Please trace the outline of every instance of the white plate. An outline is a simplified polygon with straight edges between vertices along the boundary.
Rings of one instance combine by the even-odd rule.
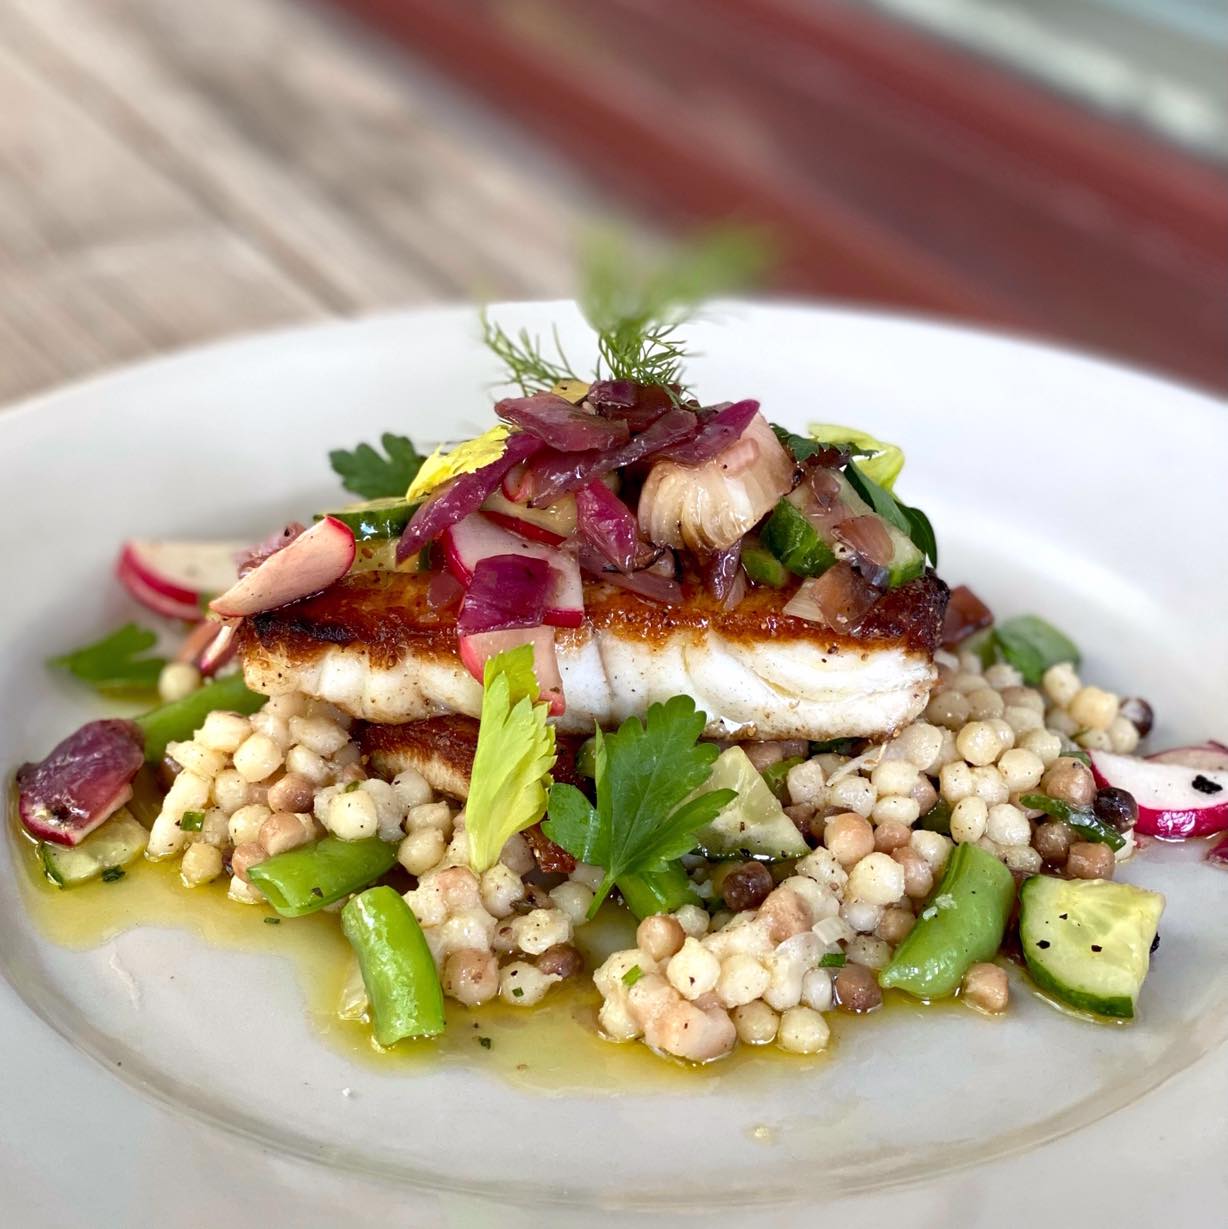
[[[411,1216],[412,1224],[582,1224],[739,1207],[739,1222],[804,1223],[819,1202],[851,1224],[992,1220],[1006,1226],[1090,1210],[1118,1225],[1222,1223],[1228,1067],[1228,878],[1197,861],[1201,850],[1159,849],[1135,861],[1127,875],[1169,893],[1162,942],[1137,1024],[1112,1030],[1069,1019],[1019,989],[1007,1020],[989,1022],[962,1010],[886,1015],[845,1031],[832,1060],[805,1069],[778,1062],[619,1090],[617,1061],[594,1073],[592,1092],[529,1093],[474,1063],[413,1072],[355,1063],[312,1031],[293,969],[280,957],[215,949],[177,928],[135,928],[91,951],[69,951],[45,941],[11,888],[1,893],[4,1218],[10,1225],[311,1224]],[[971,582],[999,613],[1033,610],[1049,615],[1085,648],[1085,675],[1119,691],[1149,696],[1160,715],[1154,743],[1228,734],[1224,469],[1228,462],[1228,414],[1220,403],[1136,373],[999,337],[847,311],[734,306],[694,330],[693,379],[708,398],[758,396],[770,418],[800,428],[811,419],[853,423],[907,446],[903,493],[933,516],[948,580]],[[132,613],[108,576],[116,545],[125,536],[252,536],[337,498],[325,452],[393,429],[425,441],[472,432],[488,422],[490,362],[476,342],[473,312],[451,308],[255,337],[131,369],[0,414],[4,647],[0,668],[0,764],[36,756],[102,706],[40,663]],[[570,307],[537,303],[500,309],[500,320],[544,332],[559,319],[569,355],[584,356],[586,337]],[[13,849],[4,842],[0,879],[9,883]]]

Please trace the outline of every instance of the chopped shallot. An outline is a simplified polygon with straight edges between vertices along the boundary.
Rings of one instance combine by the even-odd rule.
[[[824,626],[843,634],[851,632],[880,596],[879,591],[844,561],[832,567],[821,575],[804,581],[784,609],[785,614]]]
[[[601,480],[593,480],[576,493],[577,529],[584,542],[624,573],[631,572],[635,566],[638,543],[638,527],[634,516],[624,503]]]
[[[723,452],[697,467],[672,461],[658,461],[651,470],[641,492],[638,514],[641,531],[653,544],[686,547],[703,556],[732,546],[757,524],[793,486],[795,468],[794,463],[760,414],[755,415],[742,438],[729,446],[739,450],[748,439],[756,443],[760,455],[750,467],[735,474],[725,467]]]
[[[551,568],[543,559],[518,554],[488,556],[478,561],[463,599],[457,623],[458,632],[462,635],[536,626],[543,622],[546,600],[551,581]]]

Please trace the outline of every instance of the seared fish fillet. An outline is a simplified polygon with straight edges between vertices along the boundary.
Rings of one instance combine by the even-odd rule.
[[[435,791],[463,801],[468,798],[474,757],[477,746],[479,722],[472,717],[449,715],[396,725],[362,725],[357,735],[361,748],[379,776],[389,779],[410,767],[419,772]],[[560,734],[556,741],[557,760],[551,774],[555,780],[578,785],[582,784],[575,771],[575,756],[583,740],[580,736]]]
[[[677,694],[688,694],[709,717],[708,735],[758,740],[887,736],[920,714],[936,676],[933,660],[949,590],[932,573],[883,596],[851,637],[782,614],[785,596],[769,588],[753,588],[734,611],[725,611],[704,592],[690,592],[682,606],[665,607],[601,582],[585,582],[585,625],[557,631],[557,653],[568,708],[557,724],[563,733],[590,733],[595,722],[607,728]],[[428,577],[422,574],[369,572],[352,575],[321,594],[245,621],[239,637],[247,685],[269,696],[299,690],[374,723],[399,724],[450,712],[472,716],[480,714],[481,688],[459,661],[453,612],[435,610],[427,601]]]

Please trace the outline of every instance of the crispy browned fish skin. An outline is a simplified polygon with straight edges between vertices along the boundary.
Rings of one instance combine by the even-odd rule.
[[[380,775],[389,778],[410,767],[418,771],[436,791],[463,801],[468,796],[474,756],[476,752],[479,724],[475,718],[458,715],[445,715],[397,725],[364,724],[359,727],[358,738],[361,750]],[[576,754],[584,739],[555,732],[557,759],[552,775],[556,781],[579,784],[575,769]]]
[[[882,596],[853,634],[840,634],[782,613],[788,596],[767,587],[753,587],[734,611],[726,611],[702,589],[688,585],[684,604],[667,607],[598,581],[585,583],[585,617],[592,631],[613,631],[652,645],[689,629],[696,637],[713,628],[729,641],[806,641],[832,650],[898,648],[929,655],[937,648],[948,595],[947,586],[932,572]],[[349,576],[318,595],[248,619],[239,633],[240,651],[283,655],[290,664],[309,659],[327,647],[361,644],[373,666],[392,666],[407,652],[458,660],[454,612],[431,608],[426,597],[430,577],[420,573],[373,573]],[[558,629],[557,640],[561,648],[584,633],[583,629]]]
[[[710,735],[757,739],[888,736],[922,711],[933,680],[932,652],[939,636],[948,590],[932,574],[883,596],[852,635],[842,635],[784,614],[786,593],[754,588],[734,611],[725,611],[698,585],[688,582],[681,606],[664,606],[595,581],[585,584],[586,616],[581,628],[557,630],[558,660],[569,702],[558,726],[574,734],[617,722],[675,694],[690,695],[707,716]],[[373,722],[394,724],[451,712],[477,716],[482,690],[459,660],[454,611],[438,611],[427,601],[429,578],[416,572],[351,576],[320,595],[250,619],[239,636],[248,685],[270,695],[298,689]]]

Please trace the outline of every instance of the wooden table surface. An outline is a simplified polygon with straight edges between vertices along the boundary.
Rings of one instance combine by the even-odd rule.
[[[571,293],[575,236],[599,204],[563,165],[425,69],[391,55],[336,17],[298,0],[0,0],[0,404],[69,379],[184,345],[269,326],[402,305],[480,297],[536,297]]]

